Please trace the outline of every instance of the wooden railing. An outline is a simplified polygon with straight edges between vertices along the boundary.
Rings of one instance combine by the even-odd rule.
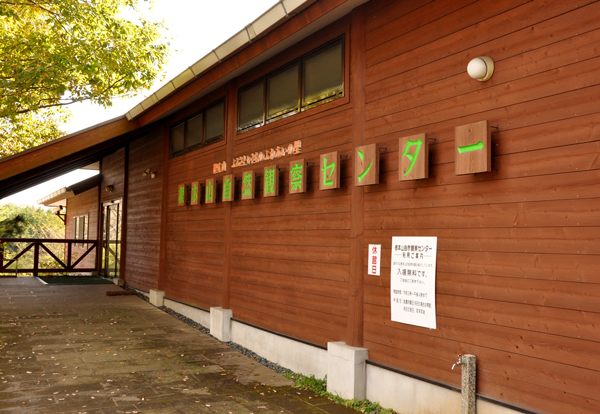
[[[0,274],[5,273],[32,273],[35,277],[42,273],[56,273],[93,272],[98,270],[96,265],[92,268],[76,268],[91,252],[95,251],[97,258],[98,250],[98,240],[66,239],[38,239],[16,238],[2,238],[0,241],[0,254],[1,258],[0,267]],[[24,268],[18,266],[18,260],[24,256],[28,251],[33,251],[33,263],[31,267]],[[50,244],[61,244],[66,245],[63,256],[67,258],[62,260],[47,246]],[[5,258],[5,244],[21,243],[21,245],[17,252],[12,253],[12,258]],[[40,259],[43,252],[53,259],[52,268],[40,267],[41,262]],[[77,258],[73,258],[73,245],[84,245],[85,251]],[[17,264],[16,268],[8,268],[14,264]],[[95,259],[93,263],[98,263]]]

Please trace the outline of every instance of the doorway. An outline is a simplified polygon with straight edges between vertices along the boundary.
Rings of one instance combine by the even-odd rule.
[[[114,278],[119,278],[120,273],[121,238],[122,216],[122,200],[118,200],[102,204],[102,254],[100,268],[100,274],[105,277]]]

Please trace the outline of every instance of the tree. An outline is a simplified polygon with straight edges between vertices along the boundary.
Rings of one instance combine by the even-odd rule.
[[[26,227],[28,223],[24,217],[20,215],[15,216],[0,221],[0,238],[14,238],[25,232]]]
[[[63,239],[65,235],[65,227],[63,222],[54,214],[50,211],[39,207],[27,206],[17,206],[13,204],[2,204],[0,207],[0,238],[24,238],[47,239]],[[0,254],[4,255],[5,259],[12,258],[19,252],[23,250],[29,243],[23,242],[13,242],[9,243],[0,243]],[[19,259],[19,268],[31,268],[33,265],[33,252],[29,251]],[[42,251],[40,257],[40,266],[43,268],[49,268],[57,265],[55,260],[46,253]],[[54,243],[47,246],[55,255],[60,258],[64,256],[65,252],[64,244]],[[10,268],[15,268],[16,264],[15,262]]]
[[[144,20],[135,0],[0,0],[0,133],[4,142],[1,157],[63,135],[58,126],[68,112],[60,109],[70,104],[87,100],[105,107],[111,106],[111,99],[116,96],[131,96],[144,88],[149,88],[161,72],[168,54],[168,43],[162,36],[163,24]],[[135,21],[123,17],[127,11],[136,16]]]
[[[63,222],[53,213],[50,210],[39,207],[27,206],[18,206],[9,202],[8,204],[0,204],[0,227],[8,228],[12,229],[9,234],[4,234],[0,233],[0,237],[15,238],[64,238],[65,234],[65,227]]]
[[[0,158],[14,154],[44,143],[52,139],[65,135],[65,132],[61,130],[59,125],[67,122],[70,116],[69,112],[60,107],[40,110],[17,115],[11,118],[7,117],[0,117],[0,138],[2,141],[0,148]]]

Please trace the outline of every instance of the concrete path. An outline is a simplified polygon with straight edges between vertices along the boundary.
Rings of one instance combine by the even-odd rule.
[[[293,389],[289,380],[226,346],[219,341],[192,328],[135,296],[106,296],[107,290],[122,290],[112,285],[47,286],[33,278],[0,278],[0,413],[79,413],[100,414],[133,413],[213,413],[224,414],[247,413],[357,413],[312,393]]]

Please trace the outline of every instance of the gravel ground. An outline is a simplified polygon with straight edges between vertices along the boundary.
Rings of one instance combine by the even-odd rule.
[[[254,360],[268,368],[280,374],[292,374],[292,371],[262,357],[250,350],[240,345],[233,342],[225,342],[224,344],[237,351]],[[178,319],[193,328],[201,332],[214,338],[210,333],[210,329],[177,312],[165,306],[157,308]],[[130,290],[135,291],[137,296],[146,301],[149,302],[149,298],[129,286],[122,286],[126,290]]]

